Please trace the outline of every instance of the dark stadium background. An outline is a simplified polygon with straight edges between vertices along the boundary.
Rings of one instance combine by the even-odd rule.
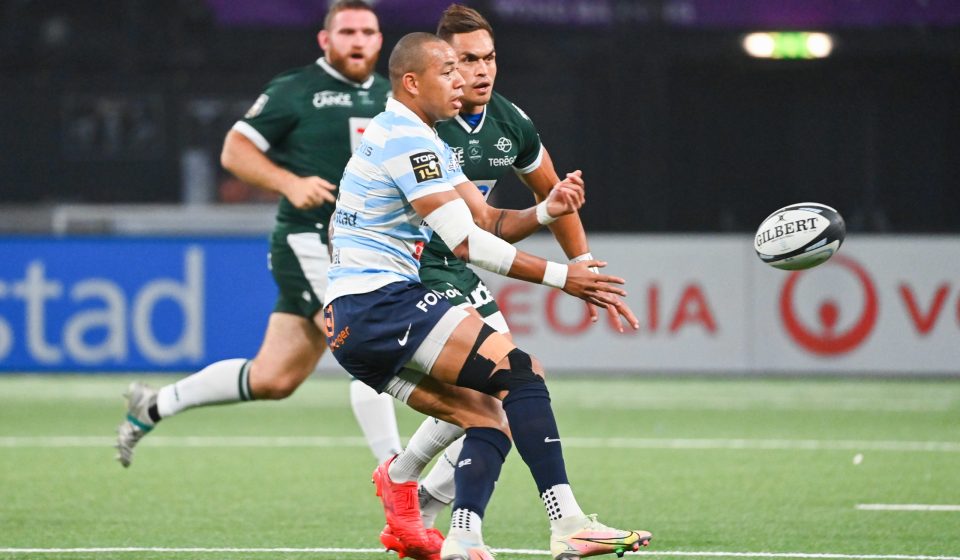
[[[486,12],[496,29],[500,71],[497,88],[532,115],[560,170],[583,167],[590,191],[584,217],[590,231],[697,232],[751,231],[770,210],[799,199],[826,202],[842,209],[851,232],[960,232],[960,200],[960,3],[952,1],[710,2],[704,0],[508,1],[465,2]],[[268,79],[283,69],[309,63],[320,54],[314,38],[325,3],[321,0],[278,3],[210,0],[127,1],[3,0],[0,9],[0,208],[35,210],[54,203],[217,201],[257,198],[220,171],[217,156],[224,133],[254,99]],[[832,32],[837,46],[824,60],[758,60],[747,57],[739,44],[745,31],[772,29],[813,29]],[[410,30],[429,30],[446,3],[433,0],[380,0],[378,7],[386,40],[380,70],[397,38]],[[41,228],[36,215],[7,211],[0,227],[5,231]],[[526,205],[528,198],[520,189],[502,189],[498,203],[509,206]]]

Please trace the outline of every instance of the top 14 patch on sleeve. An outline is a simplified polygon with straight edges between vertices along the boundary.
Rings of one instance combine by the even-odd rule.
[[[417,184],[418,183],[442,177],[441,167],[438,156],[432,152],[422,152],[409,156]]]

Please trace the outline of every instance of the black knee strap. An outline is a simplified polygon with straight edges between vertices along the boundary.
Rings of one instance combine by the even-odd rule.
[[[456,384],[459,386],[469,388],[486,393],[489,392],[487,388],[491,374],[496,366],[496,364],[485,357],[478,354],[478,351],[481,346],[490,336],[496,332],[493,328],[484,323],[458,377]]]
[[[522,386],[533,383],[544,383],[542,378],[534,373],[532,367],[532,361],[530,355],[520,349],[516,348],[507,355],[510,366],[510,370],[500,370],[493,374],[490,379],[491,393],[499,392],[504,390],[511,391]]]

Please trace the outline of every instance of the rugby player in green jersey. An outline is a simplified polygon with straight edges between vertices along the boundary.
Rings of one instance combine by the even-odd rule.
[[[543,147],[534,123],[521,109],[493,90],[497,69],[493,29],[483,16],[471,8],[454,4],[445,11],[438,25],[437,35],[452,45],[458,58],[457,69],[465,81],[459,116],[436,124],[436,131],[458,156],[463,172],[470,181],[465,188],[477,188],[486,199],[500,180],[510,171],[514,172],[533,193],[538,202],[545,199],[559,179],[549,155]],[[433,525],[438,513],[455,498],[454,470],[462,445],[462,428],[428,417],[412,437],[406,449],[389,463],[389,479],[395,483],[417,481],[425,465],[445,446],[452,442],[431,471],[419,484],[419,500],[421,519],[433,546],[438,550],[443,538]],[[420,278],[424,285],[444,295],[450,303],[479,314],[488,325],[509,337],[509,328],[491,293],[476,274],[452,253],[440,237],[435,234],[421,256]],[[558,218],[549,226],[571,263],[592,259],[585,234],[577,212]],[[381,534],[381,542],[387,548],[406,555],[406,545],[388,525]],[[592,320],[597,321],[598,313],[594,306],[589,306]],[[470,193],[460,193],[467,200]]]
[[[221,360],[194,374],[157,390],[136,381],[127,391],[129,414],[118,429],[118,458],[123,466],[129,466],[135,444],[160,420],[192,407],[257,399],[281,399],[290,395],[314,370],[327,344],[318,324],[329,264],[327,224],[333,211],[336,185],[368,121],[383,110],[390,93],[390,82],[373,71],[383,42],[377,17],[368,4],[359,0],[341,0],[330,7],[317,40],[325,55],[312,64],[280,74],[271,81],[247,113],[227,134],[221,158],[224,167],[245,182],[282,195],[270,244],[270,267],[280,293],[256,358]],[[401,449],[392,399],[355,380],[351,385],[351,399],[357,418],[376,457],[382,461]]]

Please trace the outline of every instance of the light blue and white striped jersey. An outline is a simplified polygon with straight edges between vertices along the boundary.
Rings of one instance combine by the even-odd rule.
[[[467,181],[450,147],[441,140],[434,129],[424,123],[414,112],[398,101],[389,99],[384,110],[369,123],[358,146],[345,169],[332,222],[332,264],[328,272],[329,281],[324,300],[326,304],[343,295],[365,293],[397,281],[419,281],[419,260],[424,244],[429,241],[432,231],[415,212],[409,202],[428,195],[449,190]]]

